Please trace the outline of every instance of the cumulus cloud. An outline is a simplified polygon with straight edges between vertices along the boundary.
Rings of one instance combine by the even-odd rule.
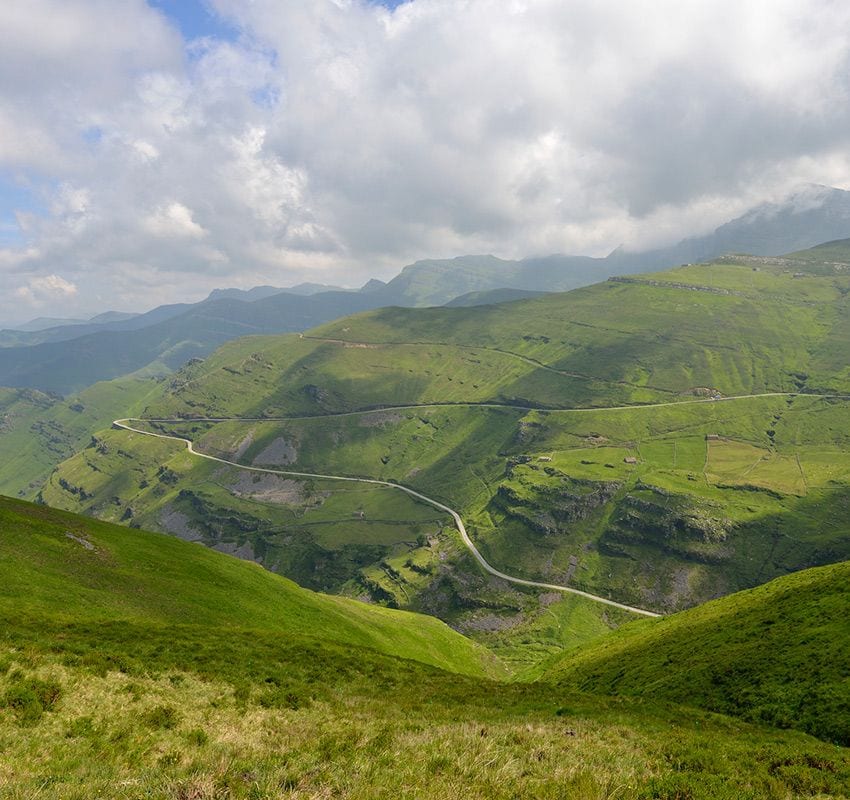
[[[144,226],[153,236],[163,238],[179,238],[198,239],[204,237],[208,232],[193,219],[191,210],[179,202],[173,202],[165,206],[159,206],[144,221]]]
[[[850,178],[850,5],[829,0],[634,0],[410,0],[393,11],[365,0],[211,0],[214,10],[237,31],[231,38],[184,41],[168,18],[140,0],[126,0],[118,14],[111,0],[34,0],[0,5],[0,175],[38,195],[41,210],[20,210],[21,244],[0,252],[0,315],[11,313],[1,298],[59,269],[80,289],[77,298],[128,307],[200,296],[215,285],[314,280],[355,284],[374,274],[387,275],[410,259],[481,251],[510,256],[556,252],[603,254],[619,244],[653,247],[711,227],[806,180],[846,186]]]
[[[77,294],[77,288],[74,284],[55,274],[31,279],[27,285],[19,286],[13,293],[16,298],[34,306],[39,306],[49,301],[66,300]]]

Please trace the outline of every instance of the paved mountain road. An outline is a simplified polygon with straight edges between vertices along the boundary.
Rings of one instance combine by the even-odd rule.
[[[190,453],[195,456],[249,471],[295,477],[314,478],[379,485],[399,490],[451,516],[464,543],[484,570],[491,574],[514,584],[573,594],[636,614],[651,617],[660,617],[658,613],[624,604],[570,587],[518,578],[499,571],[487,562],[470,538],[460,515],[454,510],[438,501],[400,484],[374,479],[301,472],[248,466],[207,454],[195,450],[192,441],[181,437],[141,430],[132,426],[129,422],[146,422],[153,421],[134,418],[126,418],[113,421],[114,426],[129,431],[162,439],[177,441],[184,443]]]
[[[492,575],[514,584],[573,594],[633,613],[649,617],[660,617],[658,613],[621,603],[567,586],[529,580],[508,575],[489,564],[472,541],[458,512],[438,501],[401,484],[376,479],[282,470],[249,466],[194,450],[192,441],[183,437],[146,431],[132,426],[131,422],[181,424],[200,422],[268,422],[304,420],[358,415],[390,411],[459,406],[485,408],[504,408],[520,410],[541,410],[505,404],[467,404],[452,404],[426,404],[399,406],[391,406],[363,411],[342,412],[304,417],[252,417],[155,419],[126,418],[113,421],[113,425],[121,429],[153,437],[181,442],[195,456],[249,471],[295,477],[314,478],[379,485],[399,490],[451,516],[465,545],[483,569]],[[706,403],[714,403],[765,397],[813,397],[850,400],[850,396],[837,394],[807,394],[796,392],[769,392],[711,399],[710,398],[626,406],[545,410],[562,412],[621,411]]]
[[[330,412],[300,416],[224,417],[146,418],[138,421],[159,423],[228,422],[270,422],[301,421],[381,413],[389,411],[398,411],[435,408],[483,408],[541,412],[562,414],[637,410],[703,404],[715,404],[740,400],[776,397],[802,397],[824,399],[850,400],[850,394],[820,394],[796,392],[768,392],[762,393],[668,401],[652,403],[615,406],[559,407],[526,406],[504,403],[480,402],[452,402],[424,403],[404,405],[389,405],[352,411]]]

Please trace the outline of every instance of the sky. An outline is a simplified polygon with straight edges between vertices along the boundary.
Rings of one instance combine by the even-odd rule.
[[[850,5],[842,0],[391,0],[31,0],[0,3],[0,327],[38,316],[88,316],[108,309],[143,310],[165,302],[198,300],[215,287],[316,282],[358,286],[373,276],[387,278],[417,259],[486,252],[511,257],[560,253],[603,255],[618,246],[641,250],[703,233],[765,200],[776,199],[806,182],[850,188]]]

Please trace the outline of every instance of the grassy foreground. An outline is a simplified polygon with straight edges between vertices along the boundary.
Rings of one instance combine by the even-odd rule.
[[[575,798],[579,800],[649,798],[739,798],[846,797],[850,786],[849,752],[796,733],[770,731],[702,712],[558,692],[544,687],[499,686],[390,661],[278,651],[287,662],[286,674],[306,680],[305,660],[313,655],[313,685],[301,694],[284,683],[281,672],[230,682],[169,665],[167,658],[153,658],[141,669],[99,671],[77,663],[67,654],[52,655],[31,647],[3,652],[8,671],[0,683],[7,704],[29,686],[50,693],[51,705],[37,719],[14,707],[0,711],[0,795],[11,800],[81,800],[95,797],[211,800],[215,798],[439,798]],[[236,665],[253,662],[253,647],[247,641],[231,654]]]
[[[184,542],[5,499],[0,502],[0,796],[11,799],[158,798],[165,800],[209,800],[225,798],[458,798],[770,798],[850,796],[850,751],[800,733],[763,728],[707,712],[639,699],[594,697],[554,683],[517,684],[494,681],[480,649],[433,620],[313,594],[254,566]]]

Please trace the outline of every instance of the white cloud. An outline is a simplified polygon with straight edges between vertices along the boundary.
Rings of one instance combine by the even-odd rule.
[[[167,205],[160,206],[144,220],[144,226],[148,232],[154,236],[164,238],[181,238],[198,239],[207,235],[207,231],[194,220],[190,209],[178,202],[173,202]]]
[[[13,292],[16,298],[37,306],[53,300],[66,300],[77,294],[77,288],[74,284],[55,274],[31,279],[27,284],[19,287]]]
[[[848,185],[850,172],[850,5],[829,0],[633,0],[411,0],[392,12],[363,0],[212,0],[241,33],[232,42],[205,38],[187,45],[164,16],[139,0],[127,0],[118,12],[112,0],[33,0],[0,4],[0,172],[39,188],[42,211],[21,209],[21,245],[0,251],[0,317],[11,312],[14,289],[59,271],[80,289],[73,302],[99,293],[125,308],[200,296],[217,284],[318,279],[353,284],[419,257],[486,251],[506,256],[553,252],[604,253],[622,242],[649,247],[709,228],[803,180]]]

